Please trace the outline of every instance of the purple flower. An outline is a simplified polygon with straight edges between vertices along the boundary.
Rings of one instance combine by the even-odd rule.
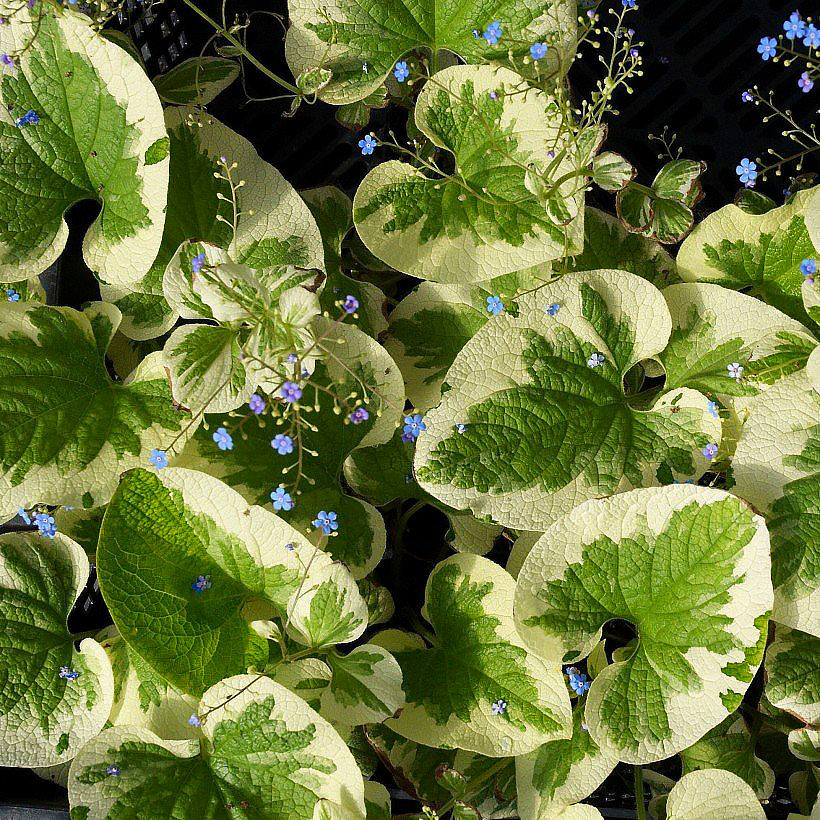
[[[360,303],[355,297],[351,295],[347,295],[342,305],[343,310],[348,314],[353,314],[359,307]]]
[[[15,58],[6,53],[2,53],[0,56],[0,62],[5,65],[10,66],[14,66],[15,62]]]
[[[278,434],[271,440],[271,446],[281,455],[285,455],[293,452],[293,440],[289,435],[283,434]]]
[[[765,61],[776,55],[777,40],[772,37],[765,37],[764,35],[761,39],[757,47],[757,51],[761,56],[761,58]]]
[[[744,157],[736,167],[736,172],[741,182],[747,187],[752,187],[754,184],[757,177],[757,167],[756,163]]]
[[[168,466],[168,460],[165,451],[156,448],[151,450],[149,458],[150,463],[156,468],[161,469]]]
[[[255,414],[258,415],[264,412],[266,404],[264,399],[255,392],[250,398],[248,405],[250,410]]]
[[[808,72],[803,72],[800,78],[797,83],[803,92],[804,93],[808,93],[814,87],[814,82],[809,75]]]
[[[530,56],[535,60],[541,59],[545,57],[548,51],[548,47],[546,43],[542,43],[536,42],[530,46]]]
[[[413,440],[418,437],[419,434],[427,428],[422,418],[421,414],[415,414],[413,415],[404,416],[404,421],[403,434],[409,436],[410,438],[404,440]]]
[[[783,26],[786,38],[790,40],[797,38],[803,37],[806,29],[806,25],[804,21],[802,21],[798,12],[794,10],[791,14],[788,20],[784,21]]]
[[[196,274],[200,272],[206,261],[206,256],[204,252],[201,252],[194,256],[191,262],[191,267],[194,274]]]
[[[713,442],[706,445],[702,450],[703,455],[708,461],[712,461],[716,457],[718,450],[718,445]]]
[[[741,100],[745,103],[752,102],[754,98],[750,90],[744,90],[741,95]]]
[[[199,575],[191,585],[193,591],[198,594],[211,588],[212,584],[210,579],[211,575]]]
[[[360,147],[362,155],[364,156],[373,154],[374,149],[379,145],[378,141],[371,135],[366,135],[363,139],[359,140],[358,145]]]
[[[357,406],[349,415],[349,420],[354,424],[359,424],[369,419],[370,414],[363,406]]]
[[[312,521],[312,526],[321,530],[324,535],[329,536],[334,531],[338,531],[337,514],[332,511],[321,511],[317,514],[317,518]]]
[[[630,57],[635,58],[639,57],[639,52],[637,48],[633,47],[629,49],[629,53]]]
[[[499,699],[491,704],[491,711],[494,716],[499,716],[503,715],[507,708],[507,703],[504,699]]]
[[[406,61],[400,61],[396,63],[393,74],[399,83],[403,83],[409,76],[409,69]]]
[[[296,402],[302,397],[302,388],[297,383],[290,381],[286,381],[282,386],[280,392],[281,397],[288,402]]]
[[[275,491],[271,492],[270,497],[273,503],[274,510],[279,511],[283,510],[288,511],[292,510],[294,505],[293,499],[289,493],[285,491],[284,487],[280,486]]]
[[[212,434],[212,438],[217,445],[219,449],[224,451],[233,449],[233,440],[231,436],[224,427],[220,427]]]
[[[288,355],[284,358],[286,362],[291,364],[296,363],[298,359],[298,355],[294,352],[287,354]]]

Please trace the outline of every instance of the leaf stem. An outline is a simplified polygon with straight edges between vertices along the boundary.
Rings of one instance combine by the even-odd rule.
[[[501,758],[500,760],[470,781],[463,797],[469,797],[475,794],[477,787],[503,769],[509,762],[509,758]],[[440,816],[452,809],[457,799],[453,797],[444,804],[437,810]]]
[[[638,820],[646,820],[646,813],[642,766],[634,765],[634,788],[636,803],[637,814]]]

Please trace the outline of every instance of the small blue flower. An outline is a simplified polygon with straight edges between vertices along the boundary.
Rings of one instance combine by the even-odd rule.
[[[357,425],[369,419],[369,413],[363,406],[357,406],[349,415],[350,422]]]
[[[776,55],[777,40],[772,37],[765,37],[764,35],[761,39],[757,47],[757,51],[761,56],[761,58],[765,61]]]
[[[590,686],[590,683],[585,673],[580,672],[576,667],[569,667],[566,672],[570,686],[575,693],[580,696],[584,695],[588,690]]]
[[[487,307],[487,311],[494,316],[501,314],[504,310],[504,305],[499,296],[488,296],[486,299]]]
[[[342,305],[344,312],[348,314],[353,314],[359,308],[360,304],[358,299],[351,295],[347,295]]]
[[[590,355],[587,360],[587,365],[591,368],[595,368],[603,365],[605,361],[605,357],[601,352],[597,352]]]
[[[481,33],[479,29],[472,29],[472,34],[475,39],[479,39],[481,37]]]
[[[784,21],[783,26],[786,38],[792,40],[805,36],[806,24],[800,17],[799,12],[793,11],[788,20]]]
[[[487,25],[482,35],[489,45],[494,46],[497,44],[501,37],[502,31],[501,25],[499,21],[494,21]]]
[[[338,524],[336,520],[337,514],[332,511],[321,511],[317,514],[317,518],[312,521],[312,526],[321,530],[324,535],[329,536],[333,532],[338,530]]]
[[[459,434],[463,434],[465,433],[467,429],[467,425],[463,423],[458,423],[455,425],[455,429]]]
[[[497,701],[493,702],[491,706],[492,714],[495,716],[499,716],[503,715],[506,711],[507,707],[507,702],[502,699],[498,699]]]
[[[206,256],[204,252],[199,252],[191,261],[191,265],[192,271],[196,274],[200,272],[206,261]]]
[[[155,468],[161,469],[168,466],[168,461],[166,451],[159,449],[153,448],[149,456],[149,461]]]
[[[293,440],[289,435],[283,434],[277,434],[271,441],[271,446],[281,455],[289,454],[293,452]]]
[[[718,450],[718,446],[715,442],[711,442],[705,446],[702,450],[703,455],[708,461],[712,461],[716,457]]]
[[[414,440],[422,431],[426,430],[426,426],[422,418],[421,414],[407,415],[404,418],[403,435],[410,437],[405,440]]]
[[[535,60],[541,59],[545,57],[548,51],[548,47],[546,43],[540,43],[536,42],[530,46],[530,56]]]
[[[279,511],[283,510],[288,511],[292,510],[294,505],[293,499],[289,493],[285,491],[284,487],[280,486],[275,491],[271,492],[270,497],[273,503],[274,510]]]
[[[629,51],[629,55],[633,58],[635,58],[639,57],[639,52],[638,48],[634,47],[631,47]]]
[[[636,0],[622,0],[622,6],[625,8],[635,8],[636,4]]]
[[[754,98],[750,90],[744,90],[741,95],[741,100],[745,103],[752,102]]]
[[[286,381],[282,386],[280,392],[281,397],[288,402],[296,402],[302,397],[302,389],[297,383],[290,381]]]
[[[7,298],[9,302],[19,302],[21,297],[20,293],[13,288],[7,288]]]
[[[106,769],[107,775],[115,777],[120,775],[121,772],[120,767],[115,764],[109,764]]]
[[[808,259],[803,259],[800,266],[801,273],[806,277],[812,277],[817,271],[817,264],[815,259],[810,258]]]
[[[266,404],[264,399],[255,392],[250,398],[248,405],[250,410],[255,414],[259,415],[264,412]]]
[[[78,671],[74,670],[70,667],[65,665],[60,667],[59,673],[59,677],[63,679],[72,681],[77,679],[80,674]]]
[[[707,407],[709,413],[715,418],[719,418],[719,412],[715,401],[709,401]]]
[[[36,125],[41,121],[36,111],[30,109],[27,113],[16,119],[15,123],[19,128],[27,125]]]
[[[803,40],[803,45],[808,48],[820,48],[820,29],[816,27],[812,22],[806,26],[805,36]]]
[[[753,186],[757,176],[757,167],[756,163],[744,157],[736,167],[736,172],[741,182],[748,187]]]
[[[808,72],[803,72],[800,78],[797,82],[798,86],[804,93],[808,93],[814,86],[814,82],[809,75]]]
[[[219,427],[212,435],[214,442],[216,442],[219,449],[224,451],[233,449],[233,440],[231,436],[224,427]]]
[[[730,377],[734,379],[739,381],[744,370],[744,368],[741,364],[737,362],[733,362],[727,366],[727,370]]]
[[[286,544],[285,545],[285,549],[288,551],[294,551],[296,546],[294,542],[290,542]]]
[[[57,532],[55,524],[55,520],[53,516],[47,513],[40,512],[34,515],[34,523],[37,527],[40,535],[51,538],[55,537]]]
[[[201,727],[201,720],[196,714],[192,714],[188,720],[188,724],[193,727]]]
[[[374,149],[379,145],[378,141],[371,135],[366,135],[363,139],[359,140],[358,145],[360,147],[362,155],[364,156],[373,154]]]
[[[409,69],[406,61],[400,61],[396,63],[393,74],[399,83],[403,83],[409,76]]]
[[[554,303],[547,307],[545,312],[550,316],[554,317],[558,313],[560,309],[560,304]]]
[[[210,579],[211,575],[199,575],[191,585],[193,591],[198,594],[211,588],[212,584]]]
[[[294,352],[290,352],[285,358],[285,362],[292,364],[297,362],[299,356]]]
[[[22,507],[18,507],[18,515],[23,521],[27,525],[31,525],[32,521],[26,510]]]
[[[15,61],[14,57],[6,53],[2,53],[0,56],[0,63],[7,66],[15,66]]]

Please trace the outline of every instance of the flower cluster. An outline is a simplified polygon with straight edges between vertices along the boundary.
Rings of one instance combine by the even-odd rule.
[[[566,673],[570,687],[576,695],[581,696],[585,695],[590,686],[590,682],[586,674],[579,671],[575,666],[567,668]]]

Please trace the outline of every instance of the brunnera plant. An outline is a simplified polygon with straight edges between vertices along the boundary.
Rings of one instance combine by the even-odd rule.
[[[243,817],[271,820],[379,820],[393,812],[383,773],[419,803],[417,818],[600,818],[592,793],[615,771],[632,771],[637,815],[674,820],[762,817],[778,776],[787,778],[797,817],[815,812],[820,741],[820,287],[820,189],[795,178],[781,205],[753,190],[756,180],[816,151],[817,136],[755,88],[742,96],[785,119],[800,153],[763,167],[743,157],[738,201],[696,220],[704,164],[672,150],[649,186],[605,142],[617,99],[641,72],[641,45],[630,26],[631,0],[606,19],[567,0],[485,3],[291,2],[284,51],[295,81],[279,77],[246,48],[246,27],[184,1],[214,28],[213,48],[150,81],[128,39],[104,27],[117,3],[0,2],[0,281],[0,511],[19,525],[0,537],[0,764],[28,767],[67,786],[73,819]],[[359,148],[379,158],[351,198],[333,186],[298,192],[241,137],[206,110],[250,65],[266,75],[296,107],[324,99],[345,123],[367,124],[371,108],[394,104],[408,110],[407,133],[362,133]],[[88,198],[101,206],[81,245],[102,297],[78,310],[48,304],[37,277],[66,248],[66,209]],[[799,86],[808,94],[817,75],[818,28],[795,12],[757,53],[804,67]],[[93,565],[113,623],[102,631],[72,632],[67,619]],[[578,99],[567,76],[577,53],[605,47],[604,72],[589,99]],[[425,572],[408,570],[410,520],[424,522]]]

